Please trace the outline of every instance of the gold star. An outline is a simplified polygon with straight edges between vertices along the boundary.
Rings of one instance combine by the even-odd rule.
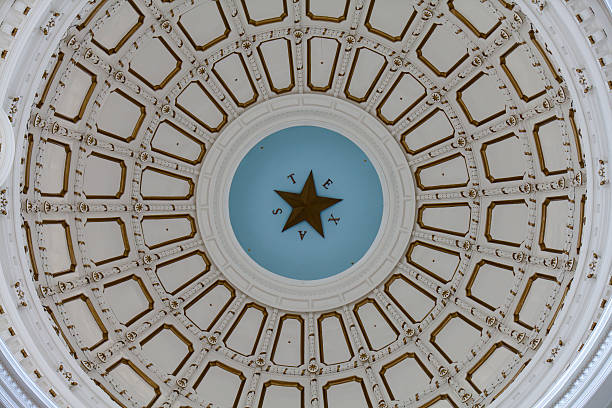
[[[311,225],[323,238],[324,236],[320,213],[326,209],[341,201],[341,199],[317,196],[312,170],[311,170],[307,180],[304,185],[300,193],[294,193],[274,190],[278,195],[292,207],[292,211],[282,231],[284,231],[304,221]]]

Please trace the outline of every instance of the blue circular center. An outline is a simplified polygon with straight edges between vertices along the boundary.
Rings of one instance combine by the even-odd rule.
[[[330,277],[347,269],[360,260],[370,247],[379,230],[383,211],[383,200],[381,184],[375,168],[361,149],[350,140],[336,132],[324,128],[311,126],[297,126],[284,129],[267,136],[247,153],[238,167],[232,181],[229,199],[230,221],[237,240],[248,255],[261,266],[278,275],[299,280],[314,280]],[[319,214],[323,236],[305,219],[283,231],[294,210],[299,219],[300,211],[285,200],[274,190],[300,195],[307,183],[311,171],[317,196],[342,199],[321,211],[317,208],[309,210]]]

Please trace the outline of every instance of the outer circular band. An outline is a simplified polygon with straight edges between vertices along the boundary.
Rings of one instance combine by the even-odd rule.
[[[6,181],[11,171],[13,164],[15,152],[15,147],[13,129],[6,114],[0,108],[0,144],[2,147],[0,150],[0,187]]]

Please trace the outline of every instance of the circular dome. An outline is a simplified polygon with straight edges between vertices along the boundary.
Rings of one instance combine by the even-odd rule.
[[[567,65],[569,50],[550,42],[549,30],[562,5],[518,5],[502,0],[395,1],[327,0],[212,1],[98,0],[50,14],[38,33],[47,40],[28,43],[41,72],[11,70],[15,93],[11,110],[19,136],[7,214],[0,224],[10,245],[0,246],[0,261],[7,280],[0,288],[5,305],[10,342],[27,363],[51,406],[198,407],[424,407],[549,406],[562,381],[560,373],[588,343],[604,313],[609,255],[594,243],[604,235],[608,165],[593,137],[599,117],[586,67]],[[15,22],[32,11],[20,0],[11,8]],[[563,12],[586,22],[593,18],[587,9]],[[606,35],[593,30],[589,42],[603,44]],[[17,33],[7,21],[1,32]]]
[[[359,261],[370,247],[380,228],[383,210],[383,198],[381,184],[376,170],[361,149],[339,133],[315,126],[293,126],[265,137],[245,155],[237,169],[230,188],[229,211],[233,230],[242,248],[259,265],[276,274],[298,280],[313,280],[327,278],[344,271]]]

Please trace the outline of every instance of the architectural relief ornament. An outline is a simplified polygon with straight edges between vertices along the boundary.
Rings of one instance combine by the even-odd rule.
[[[9,214],[8,213],[8,205],[9,203],[7,197],[7,191],[6,189],[2,189],[1,191],[0,189],[0,214],[5,215]]]
[[[608,331],[608,333],[604,340],[600,345],[595,354],[570,387],[565,394],[554,406],[554,408],[563,408],[568,406],[580,389],[582,387],[588,386],[588,382],[592,378],[590,374],[595,370],[597,366],[605,362],[609,362],[610,355],[610,351],[612,347],[612,331]],[[609,371],[605,374],[609,375]]]
[[[62,375],[71,388],[78,385],[78,382],[73,378],[73,374],[70,372],[66,371],[63,364],[60,364],[58,368],[58,372]]]
[[[599,180],[599,184],[603,186],[604,185],[609,184],[608,166],[608,162],[600,159],[598,163],[598,168],[597,173],[600,179]]]
[[[608,213],[608,184],[607,153],[593,135],[611,135],[605,107],[605,37],[592,24],[609,27],[611,18],[595,4],[492,0],[476,2],[477,9],[460,0],[420,2],[389,10],[382,1],[273,1],[257,4],[251,0],[190,2],[140,0],[48,2],[19,0],[0,10],[0,99],[6,102],[8,128],[0,127],[0,202],[5,213],[0,219],[1,298],[14,300],[0,304],[2,335],[0,372],[0,401],[7,406],[251,406],[335,407],[341,401],[364,407],[453,406],[566,406],[576,401],[611,350],[605,338],[611,309],[604,301],[609,284]],[[386,210],[378,239],[363,259],[325,283],[285,280],[256,265],[236,240],[225,208],[232,177],[242,157],[268,134],[283,127],[316,124],[330,128],[356,143],[373,163],[384,189]],[[6,151],[5,134],[12,142],[14,128],[18,143]],[[572,367],[566,374],[550,370],[550,365]]]
[[[391,136],[371,118],[352,106],[325,96],[312,96],[308,99],[292,95],[280,97],[277,101],[258,106],[259,115],[246,126],[235,125],[229,130],[223,133],[209,152],[209,157],[222,161],[226,166],[209,167],[205,158],[203,166],[212,170],[201,175],[198,191],[210,192],[198,204],[199,209],[198,220],[207,220],[201,226],[207,247],[220,248],[219,260],[213,254],[212,261],[225,270],[225,275],[234,285],[265,304],[295,311],[318,310],[339,306],[348,300],[346,295],[359,286],[364,287],[351,297],[362,296],[371,286],[362,286],[364,281],[372,282],[387,275],[402,253],[396,249],[395,239],[386,236],[399,237],[401,228],[409,229],[412,223],[412,202],[414,193],[411,184],[400,184],[399,172],[407,170],[407,164],[395,160],[396,170],[389,165],[401,152],[391,141]],[[250,259],[240,247],[233,234],[226,202],[229,195],[230,180],[244,153],[257,144],[262,137],[284,127],[288,122],[294,125],[307,124],[322,126],[339,131],[363,149],[377,169],[388,190],[384,198],[386,205],[383,215],[382,227],[364,262],[359,262],[343,274],[319,282],[297,283],[272,275]],[[349,129],[346,124],[356,121],[360,116],[363,130],[358,127]],[[300,106],[299,110],[283,107]],[[248,285],[243,284],[248,275]]]
[[[587,77],[587,73],[586,73],[584,68],[575,68],[575,73],[578,83],[581,86],[583,94],[587,94],[592,88],[591,82],[590,81]]]
[[[557,346],[551,349],[550,353],[550,357],[546,360],[546,362],[551,363],[553,363],[555,359],[555,358],[559,353],[561,349],[564,345],[564,343],[560,338],[557,345]]]
[[[0,109],[0,186],[3,186],[8,178],[11,171],[15,154],[15,143],[12,124],[11,126],[11,118]],[[0,202],[7,200],[7,189],[0,189],[4,191],[0,194],[2,198]],[[8,203],[4,203],[1,208],[5,211]]]
[[[541,12],[543,11],[546,5],[546,0],[531,0],[531,2],[536,9]]]
[[[48,17],[48,18],[44,24],[40,26],[40,29],[43,35],[45,36],[49,35],[50,31],[54,28],[56,24],[56,20],[62,15],[56,11],[52,11]]]
[[[23,284],[21,281],[17,281],[13,286],[17,297],[18,305],[22,307],[24,307],[28,306],[25,293],[23,289]]]
[[[13,123],[15,117],[19,109],[19,103],[21,99],[20,97],[12,97],[8,99],[10,100],[9,101],[8,118],[11,123]]]

